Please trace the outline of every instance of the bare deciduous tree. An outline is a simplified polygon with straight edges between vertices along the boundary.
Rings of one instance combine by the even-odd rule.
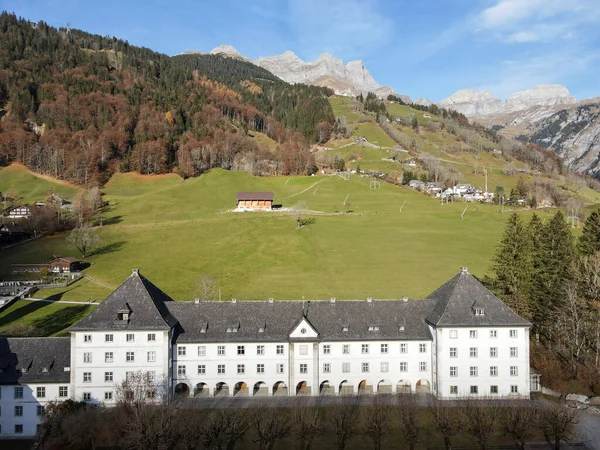
[[[504,434],[512,439],[520,450],[524,450],[526,442],[532,438],[534,433],[534,428],[538,415],[537,405],[532,401],[514,400],[506,403],[500,411],[500,420]]]
[[[305,398],[299,397],[292,409],[293,432],[301,450],[310,450],[315,439],[319,437],[323,433],[322,420],[321,414],[319,410],[316,406],[310,404],[311,398]]]
[[[554,445],[554,450],[559,450],[561,441],[571,438],[574,434],[576,428],[579,423],[580,419],[579,413],[575,410],[568,408],[563,404],[555,402],[551,402],[541,409],[539,415],[539,426],[548,442]]]
[[[261,409],[255,409],[250,420],[251,425],[255,433],[255,437],[254,442],[257,443],[260,450],[272,450],[278,441],[288,436],[290,431],[290,426],[287,412],[279,408],[265,408]]]
[[[392,408],[388,402],[388,396],[382,395],[381,394],[372,397],[370,403],[363,408],[364,417],[363,421],[364,425],[364,433],[372,440],[374,450],[381,450],[384,442],[390,431],[390,413]]]
[[[215,279],[209,274],[205,273],[199,277],[196,283],[194,292],[196,297],[204,301],[213,300],[218,289],[218,285]]]
[[[410,450],[414,450],[420,439],[419,428],[420,407],[417,402],[416,395],[409,393],[397,395],[397,409],[399,414],[401,430],[404,436],[404,440],[406,445]]]
[[[81,223],[75,228],[72,231],[67,239],[67,242],[81,253],[82,257],[85,258],[91,250],[95,249],[99,245],[101,241],[100,237],[95,229],[89,224],[85,223]]]
[[[341,404],[336,406],[329,407],[329,420],[334,430],[336,437],[336,450],[345,450],[347,443],[355,434],[357,430],[357,425],[359,417],[359,407],[358,397],[341,395]]]
[[[463,422],[465,426],[465,431],[472,436],[479,446],[481,450],[487,449],[490,437],[494,434],[496,424],[498,417],[498,406],[490,401],[482,400],[472,400],[467,399],[459,401],[460,410],[463,415]]]
[[[292,208],[293,216],[297,224],[297,228],[301,228],[308,224],[307,213],[307,205],[305,201],[300,201]]]
[[[432,420],[433,429],[444,439],[444,445],[446,450],[451,450],[453,437],[460,432],[462,421],[459,409],[446,401],[442,401],[432,398],[427,408]]]

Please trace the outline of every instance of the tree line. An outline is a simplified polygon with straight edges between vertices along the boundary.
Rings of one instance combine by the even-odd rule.
[[[184,176],[195,176],[213,167],[244,170],[257,174],[292,174],[309,173],[315,167],[307,145],[317,140],[317,125],[324,123],[334,126],[334,116],[327,100],[328,90],[321,88],[287,84],[273,76],[268,77],[258,68],[248,69],[249,63],[222,57],[212,57],[212,71],[199,63],[193,68],[191,61],[204,61],[204,56],[172,58],[115,38],[98,36],[72,29],[56,29],[42,22],[35,24],[7,13],[1,13],[0,21],[0,115],[4,116],[0,126],[0,163],[21,162],[36,171],[85,185],[104,183],[113,172],[133,170],[143,173],[177,172]],[[276,141],[277,148],[273,151],[248,136],[259,131]]]
[[[540,348],[532,353],[535,365],[536,353],[542,354],[545,347],[560,363],[568,377],[586,380],[593,392],[600,393],[600,212],[596,210],[589,214],[584,224],[580,237],[575,239],[563,213],[559,210],[551,219],[541,219],[536,213],[526,222],[517,212],[511,215],[498,245],[491,270],[493,276],[486,280],[491,289],[517,313],[533,322],[533,333]],[[549,383],[559,378],[560,374],[551,370],[543,374]]]

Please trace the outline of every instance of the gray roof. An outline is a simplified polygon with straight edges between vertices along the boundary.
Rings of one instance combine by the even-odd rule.
[[[70,338],[62,338],[38,337],[36,338],[0,338],[0,376],[0,384],[55,383],[70,383],[70,371],[64,371],[65,367],[70,368]]]
[[[86,317],[69,329],[73,331],[98,330],[169,330],[177,324],[177,319],[171,315],[165,304],[173,302],[171,298],[144,277],[135,269],[131,276],[126,280]],[[130,312],[128,320],[118,320],[118,313],[124,311]]]
[[[370,301],[333,301],[275,301],[271,303],[266,301],[210,302],[172,302],[167,304],[171,313],[178,318],[181,329],[176,342],[217,342],[234,341],[239,342],[288,341],[290,334],[303,317],[303,308],[309,322],[319,334],[318,339],[330,341],[371,340],[385,339],[390,340],[432,340],[431,334],[425,320],[426,315],[430,312],[435,303],[430,300],[376,300]],[[377,331],[368,327],[378,327]],[[259,328],[264,328],[264,332],[259,332]],[[233,328],[237,328],[237,332],[233,332]],[[348,330],[342,331],[345,326]]]
[[[463,267],[462,271],[427,297],[435,302],[435,306],[425,319],[430,323],[438,327],[444,326],[531,326],[531,323],[521,318],[508,307],[504,302],[499,299],[480,283],[480,282]],[[474,307],[484,308],[484,315],[475,316]]]
[[[272,192],[258,192],[240,191],[236,193],[236,201],[247,200],[260,200],[273,201],[274,196]]]

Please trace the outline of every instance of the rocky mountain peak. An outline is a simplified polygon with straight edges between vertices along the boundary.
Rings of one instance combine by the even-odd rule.
[[[571,104],[576,102],[575,97],[571,96],[568,89],[564,86],[556,84],[552,85],[546,84],[544,85],[538,85],[528,90],[515,93],[511,95],[507,98],[505,107],[503,112],[510,112],[523,110],[535,106],[545,106],[565,104]]]
[[[494,114],[500,111],[503,106],[502,100],[493,96],[488,90],[479,91],[474,89],[461,89],[437,104],[442,107],[453,109],[468,116],[478,116]]]
[[[221,54],[233,56],[242,57],[242,56],[232,45],[228,45],[224,44],[225,45],[220,45],[209,52],[209,54]]]

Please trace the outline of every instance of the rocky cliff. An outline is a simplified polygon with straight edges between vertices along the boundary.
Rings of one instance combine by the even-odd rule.
[[[251,62],[264,68],[285,81],[292,83],[302,83],[314,85],[331,87],[339,95],[357,95],[361,93],[374,92],[380,97],[384,98],[391,94],[395,94],[391,87],[379,85],[372,76],[361,60],[351,61],[346,64],[340,59],[326,53],[322,54],[315,62],[305,62],[291,51],[287,51],[280,55],[259,58]],[[222,45],[209,52],[213,54],[218,54],[245,59],[236,49],[229,45]],[[408,96],[400,96],[405,101],[411,101]]]
[[[479,91],[472,89],[461,89],[437,104],[441,107],[453,109],[469,117],[485,116],[498,113],[504,107],[502,100],[495,97],[488,91]]]

